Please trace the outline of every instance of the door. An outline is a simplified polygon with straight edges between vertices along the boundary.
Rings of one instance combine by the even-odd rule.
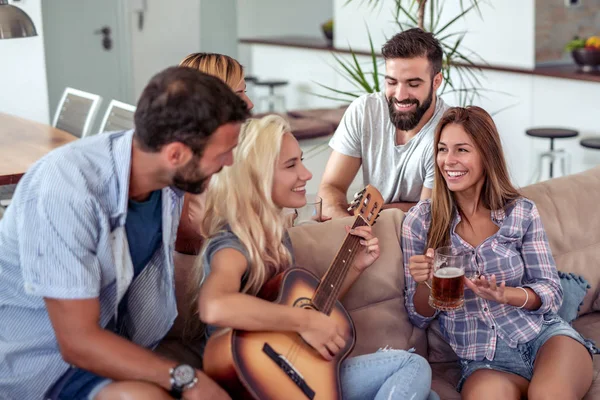
[[[101,118],[109,102],[114,99],[130,104],[134,102],[131,86],[130,36],[126,8],[126,0],[42,0],[42,13],[50,115],[52,119],[64,89],[70,87],[100,95],[103,99],[91,133],[97,132]]]

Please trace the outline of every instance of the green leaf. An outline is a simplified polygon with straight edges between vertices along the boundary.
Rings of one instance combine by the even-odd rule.
[[[360,96],[355,93],[344,91],[337,89],[331,87],[314,81],[312,82],[323,88],[339,94],[341,94],[352,97],[357,97]]]
[[[463,31],[459,31],[451,33],[441,37],[436,37],[438,40],[442,45],[443,46],[447,40],[454,36],[463,35],[465,35],[469,32],[465,30]]]
[[[444,4],[443,0],[435,0],[436,6],[436,11],[435,16],[436,14],[435,22],[431,30],[431,32],[433,32],[437,31],[437,27],[438,27],[440,22],[444,6]],[[433,0],[429,0],[432,1],[433,3]]]
[[[366,86],[364,80],[364,76],[361,78],[357,72],[355,66],[351,64],[347,65],[336,55],[332,53],[334,57],[339,64],[355,81],[358,84],[368,92],[370,88],[369,88],[367,84]]]
[[[474,6],[472,6],[464,10],[451,20],[447,23],[442,28],[435,32],[435,36],[438,36],[444,31],[458,20],[461,18],[474,8]]]
[[[430,18],[429,31],[432,32],[434,31],[434,24],[435,6],[435,2],[434,0],[430,0]]]
[[[484,0],[469,0],[469,1],[475,8],[480,16],[481,18],[483,15],[480,8],[480,4],[482,1],[488,3],[490,3]],[[460,0],[461,11],[462,10],[464,10],[464,0]]]
[[[408,10],[405,9],[402,5],[400,0],[396,0],[396,4],[398,9],[403,12],[406,17],[415,25],[419,25],[418,24],[417,18],[410,14]]]
[[[464,38],[464,34],[461,36],[460,36],[454,45],[447,54],[447,58],[451,59],[452,55],[456,53],[458,48],[460,45],[460,44]]]
[[[374,83],[374,90],[376,91],[380,91],[379,77],[378,74],[377,55],[375,51],[371,35],[369,30],[367,26],[367,29],[369,41],[371,54],[371,57],[373,65],[373,70],[372,74]]]
[[[350,48],[350,52],[355,64],[355,66],[361,80],[361,83],[367,92],[372,93],[373,89],[368,83],[356,56],[356,55],[352,49],[353,48]]]
[[[341,90],[333,88],[330,86],[324,85],[321,83],[313,81],[313,83],[320,86],[324,89],[326,89],[336,93],[351,97],[356,97],[360,96],[360,94],[352,93],[353,92],[348,92]]]
[[[514,107],[519,104],[517,101],[516,103],[510,104],[506,106],[492,112],[490,112],[490,114],[492,117],[500,113],[501,112],[511,108]]]
[[[357,80],[357,78],[355,74],[348,72],[347,71],[347,70],[343,68],[339,68],[334,66],[333,69],[343,78],[354,86],[360,91],[364,91],[364,87]],[[341,60],[337,62],[343,62]]]

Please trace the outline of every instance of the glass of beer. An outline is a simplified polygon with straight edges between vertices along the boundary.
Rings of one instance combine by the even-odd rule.
[[[443,311],[453,310],[462,307],[464,302],[464,284],[465,270],[470,260],[470,254],[461,251],[448,246],[435,249],[433,269],[433,276],[429,298],[429,305],[434,308]]]

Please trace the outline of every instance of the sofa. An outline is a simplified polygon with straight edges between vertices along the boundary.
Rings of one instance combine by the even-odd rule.
[[[357,281],[342,301],[354,320],[357,336],[356,344],[352,356],[373,352],[385,346],[398,349],[414,349],[419,354],[427,358],[433,370],[432,388],[444,399],[461,399],[455,388],[460,372],[456,356],[443,339],[436,320],[425,331],[415,327],[410,323],[404,304],[404,273],[402,253],[399,242],[402,222],[404,215],[401,210],[384,210],[374,227],[374,232],[380,240],[381,256]],[[558,269],[564,272],[583,276],[590,285],[573,325],[584,337],[600,342],[600,241],[600,167],[575,175],[554,179],[522,188],[523,195],[533,200],[538,207]],[[325,272],[335,255],[345,235],[343,224],[351,225],[352,217],[320,224],[304,225],[290,229],[290,233],[295,252],[297,264],[319,275]],[[594,381],[585,399],[600,399],[600,355],[594,357]]]
[[[380,258],[364,272],[342,300],[354,321],[357,335],[356,345],[351,356],[373,352],[381,348],[412,349],[429,360],[433,371],[432,388],[445,400],[461,399],[455,388],[460,373],[456,355],[443,339],[436,320],[425,331],[415,327],[410,323],[404,304],[404,273],[400,239],[401,226],[404,216],[403,211],[390,209],[382,212],[374,227],[374,232],[380,240],[381,252]],[[551,248],[559,270],[583,276],[590,285],[572,325],[585,337],[600,343],[600,221],[600,210],[596,210],[600,199],[600,167],[582,173],[562,178],[554,179],[523,188],[522,193],[536,203],[549,238]],[[290,233],[298,266],[306,268],[320,276],[327,270],[345,236],[344,225],[350,225],[354,218],[350,217],[318,224],[302,225],[291,229]],[[201,363],[195,348],[180,344],[176,330],[162,342],[158,350],[163,354],[200,367]],[[594,383],[584,400],[600,399],[600,356],[594,356]],[[180,271],[186,271],[196,258],[175,253],[175,261]],[[185,274],[179,274],[176,284],[178,293],[183,293],[186,280]]]

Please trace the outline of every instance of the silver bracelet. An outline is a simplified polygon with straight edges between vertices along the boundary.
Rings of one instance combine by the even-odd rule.
[[[517,307],[515,308],[522,309],[525,307],[529,300],[529,296],[528,292],[525,288],[521,287],[516,287],[522,290],[526,293],[526,299],[524,303],[519,307]]]

